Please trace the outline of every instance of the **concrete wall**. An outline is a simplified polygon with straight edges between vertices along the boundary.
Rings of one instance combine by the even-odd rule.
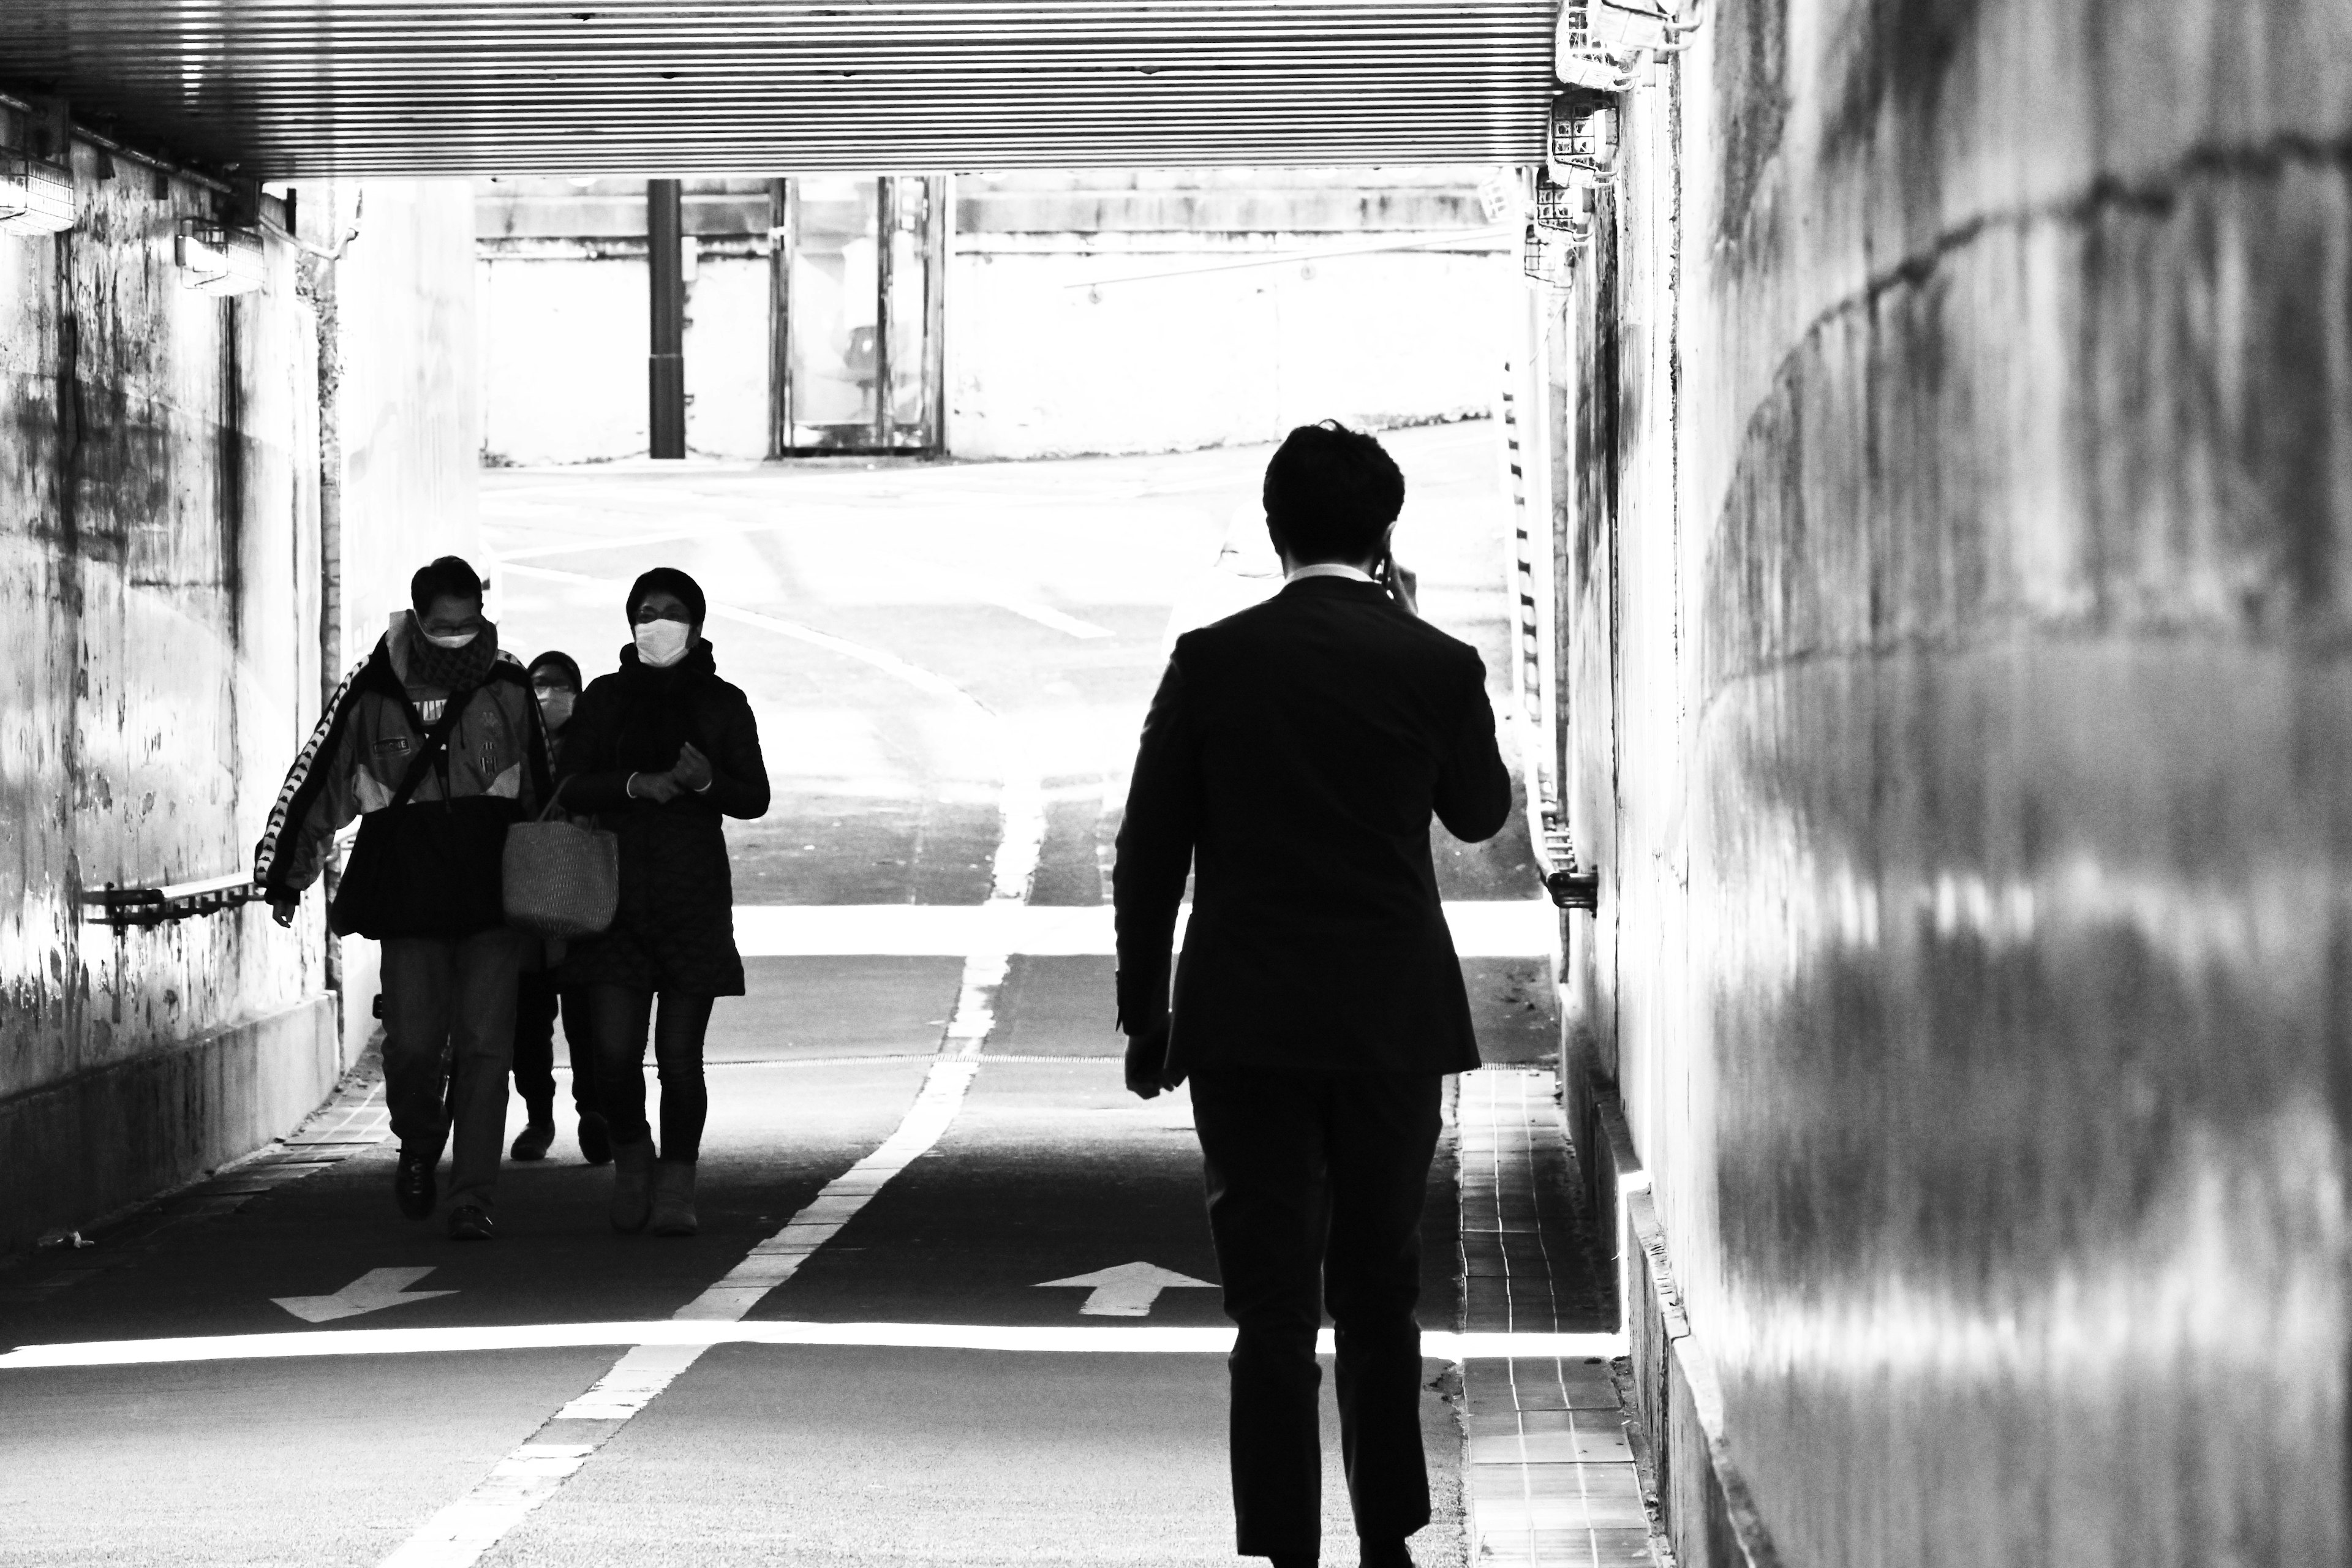
[[[331,462],[340,514],[341,675],[369,654],[393,615],[407,608],[407,582],[417,566],[442,553],[464,554],[483,569],[477,524],[479,412],[472,194],[466,182],[371,181],[341,186],[305,187],[303,199],[335,212],[334,237],[356,234],[331,270],[337,316],[327,349],[334,374],[331,414],[339,439]],[[380,965],[376,943],[359,937],[340,941],[343,1060],[355,1060],[377,1026],[373,1013]],[[488,611],[498,617],[499,584],[493,580]],[[309,722],[320,711],[315,700],[304,710]]]
[[[1722,8],[1676,71],[1630,103],[1628,173],[1601,251],[1558,305],[1575,814],[1605,874],[1603,920],[1580,926],[1571,957],[1570,1067],[1597,1163],[1647,1166],[1613,1198],[1657,1249],[1626,1257],[1644,1400],[1685,1563],[1756,1560],[1837,1568],[1991,1563],[2109,1568],[2346,1561],[2347,1161],[2352,760],[2352,15],[2335,0],[2221,8],[2173,0],[1776,0]],[[1617,1090],[1627,1122],[1613,1163],[1597,1128]]]
[[[81,1224],[253,1147],[319,1103],[341,1066],[320,915],[280,932],[258,905],[137,931],[85,922],[81,889],[194,880],[246,869],[284,769],[318,713],[322,679],[319,313],[289,244],[272,239],[265,289],[224,300],[183,288],[172,249],[176,218],[208,209],[215,193],[131,161],[75,148],[81,222],[60,237],[0,237],[0,637],[13,651],[0,679],[0,1254],[58,1226]],[[381,323],[381,289],[414,292],[395,268],[345,292],[342,316],[384,329],[362,363],[406,363],[433,322]],[[401,490],[385,477],[426,457],[360,443],[386,456],[345,489],[392,503]],[[469,229],[437,276],[459,298],[470,288]],[[424,384],[410,374],[367,395],[389,403],[412,398]],[[414,532],[379,510],[368,532]],[[441,221],[467,224],[462,190]],[[468,432],[461,374],[455,429]]]
[[[1493,400],[1497,311],[1508,299],[1512,262],[1490,237],[1423,250],[1336,256],[1235,270],[1223,263],[1481,227],[1475,169],[1396,170],[1135,170],[959,176],[946,300],[950,450],[961,457],[1013,458],[1167,449],[1271,439],[1311,417],[1390,425],[1485,414]],[[641,182],[532,180],[494,182],[480,194],[483,452],[489,462],[580,462],[640,456],[646,451],[647,310]],[[770,294],[765,182],[688,181],[685,221],[697,244],[688,275],[688,445],[697,455],[752,459],[766,455]]]

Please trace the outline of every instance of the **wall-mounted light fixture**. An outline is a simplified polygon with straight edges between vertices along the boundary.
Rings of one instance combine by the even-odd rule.
[[[1589,224],[1583,233],[1550,231],[1538,222],[1526,225],[1521,249],[1521,269],[1529,281],[1552,286],[1564,286],[1571,280],[1575,266],[1591,237]]]
[[[1546,231],[1564,235],[1572,242],[1581,244],[1592,238],[1593,225],[1591,184],[1562,184],[1555,182],[1545,173],[1537,174],[1535,215],[1537,226]]]
[[[212,219],[192,216],[181,218],[174,254],[184,285],[196,291],[217,295],[235,295],[259,289],[266,281],[266,259],[259,233],[255,230],[230,226]]]
[[[1564,95],[1552,104],[1547,143],[1547,171],[1552,182],[1563,186],[1589,186],[1614,182],[1620,167],[1619,111],[1613,103],[1593,106],[1588,100]]]
[[[1686,16],[1679,0],[1567,0],[1561,10],[1555,38],[1555,74],[1563,84],[1614,93],[1630,90],[1646,64],[1682,52],[1687,46],[1685,36],[1703,26],[1705,0],[1693,0]]]
[[[56,233],[72,228],[77,219],[77,203],[69,169],[19,153],[0,151],[0,232],[29,235]]]

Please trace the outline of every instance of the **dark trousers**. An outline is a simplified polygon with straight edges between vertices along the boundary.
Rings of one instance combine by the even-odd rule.
[[[554,1096],[553,1038],[560,1012],[562,1021],[567,1056],[572,1072],[572,1097],[575,1111],[584,1113],[601,1110],[594,1092],[594,1051],[587,1042],[583,1000],[578,993],[559,993],[552,973],[541,969],[524,972],[518,979],[512,1068],[515,1089],[534,1118],[551,1116]]]
[[[1402,1539],[1429,1522],[1430,1506],[1420,1420],[1419,1229],[1427,1177],[1441,1124],[1439,1076],[1212,1069],[1194,1073],[1191,1091],[1206,1169],[1210,1226],[1223,1276],[1225,1309],[1239,1329],[1231,1361],[1230,1443],[1239,1552],[1244,1556],[1317,1552],[1320,1537],[1319,1371],[1315,1342],[1326,1306],[1336,1328],[1336,1383],[1345,1469],[1357,1531],[1363,1540]]]
[[[488,1208],[503,1148],[518,971],[530,938],[501,927],[462,939],[387,938],[382,943],[381,981],[385,1034],[383,1057],[392,1127],[404,1149],[430,1153],[436,1161],[450,1130],[447,1107],[455,1107],[455,1142],[450,1204]],[[455,1078],[446,1102],[443,1089]]]
[[[695,1163],[709,1107],[703,1064],[704,1039],[715,998],[673,991],[661,992],[656,1020],[654,993],[611,985],[593,985],[584,991],[590,1036],[593,1042],[598,1098],[615,1144],[633,1144],[649,1135],[644,1060],[650,1028],[662,1091],[659,1157],[668,1162]]]

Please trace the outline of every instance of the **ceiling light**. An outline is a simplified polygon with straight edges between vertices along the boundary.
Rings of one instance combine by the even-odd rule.
[[[190,216],[180,219],[175,255],[184,285],[196,291],[217,295],[235,295],[259,289],[266,282],[266,262],[260,236],[257,230],[231,227],[212,220]]]
[[[70,171],[17,153],[0,152],[0,232],[25,234],[52,234],[71,228],[76,222],[77,207]]]

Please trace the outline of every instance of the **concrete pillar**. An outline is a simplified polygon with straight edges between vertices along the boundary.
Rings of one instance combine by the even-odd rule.
[[[685,297],[681,251],[683,239],[681,183],[674,178],[646,182],[648,272],[650,287],[649,421],[649,455],[656,458],[683,458],[686,455],[686,408],[683,369]]]

